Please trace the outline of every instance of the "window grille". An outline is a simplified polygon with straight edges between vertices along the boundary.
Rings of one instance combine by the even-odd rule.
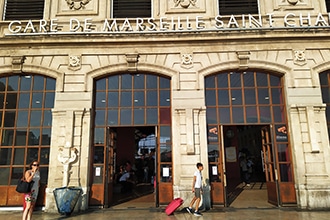
[[[44,6],[44,0],[6,0],[5,4],[4,13],[4,20],[36,20],[41,19],[43,18]]]
[[[151,17],[151,0],[113,0],[113,18],[127,18],[146,17]]]
[[[228,15],[249,14],[258,14],[258,0],[219,0],[219,9],[220,15]]]

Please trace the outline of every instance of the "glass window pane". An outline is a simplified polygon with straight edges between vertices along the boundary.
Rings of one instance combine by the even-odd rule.
[[[132,75],[128,74],[124,74],[126,75],[121,75],[121,89],[132,89]]]
[[[273,86],[281,86],[281,78],[277,76],[272,75],[268,75],[270,76],[270,85]]]
[[[268,86],[267,78],[267,74],[258,72],[257,74],[256,72],[257,82],[257,86]]]
[[[20,83],[20,91],[30,91],[31,89],[31,81],[32,77],[30,76],[23,76],[19,79],[21,80]]]
[[[105,110],[96,110],[95,113],[95,125],[104,125],[105,123]]]
[[[170,91],[168,90],[161,90],[160,93],[160,106],[170,106]]]
[[[160,108],[160,124],[171,124],[171,119],[170,108]]]
[[[18,89],[18,78],[20,78],[16,75],[14,76],[12,76],[8,77],[8,85],[7,90],[10,91],[17,91]]]
[[[25,108],[29,108],[30,100],[30,93],[21,93],[19,97],[18,107],[21,109]]]
[[[39,127],[41,125],[42,111],[31,110],[33,111],[31,111],[30,126],[33,127]]]
[[[50,90],[54,91],[56,88],[56,80],[48,77],[46,77],[46,90],[50,91]]]
[[[40,135],[40,129],[30,129],[28,137],[28,145],[39,145]]]
[[[257,110],[256,106],[248,106],[250,107],[246,107],[246,122],[249,123],[253,123],[258,122],[258,117]]]
[[[273,112],[274,122],[285,122],[284,108],[283,106],[273,106]]]
[[[97,144],[104,144],[104,128],[95,128],[94,133],[94,143]]]
[[[260,106],[259,109],[260,118],[260,122],[271,122],[271,120],[270,107],[268,106]]]
[[[132,123],[132,109],[120,109],[120,124],[123,125],[131,125]]]
[[[157,91],[147,91],[147,106],[157,106],[158,104],[158,100]]]
[[[215,106],[216,104],[216,99],[215,90],[207,90],[205,91],[206,105],[209,106]]]
[[[163,182],[171,182],[172,180],[172,166],[168,164],[162,164],[160,167],[161,170],[160,171],[161,176],[160,181]]]
[[[281,104],[283,103],[282,99],[282,95],[281,90],[280,88],[273,88],[275,89],[271,89],[272,95],[272,104]]]
[[[41,148],[40,153],[40,164],[47,165],[49,164],[49,156],[50,148],[48,147],[46,148]]]
[[[3,130],[2,135],[2,139],[1,137],[2,142],[1,145],[4,146],[9,146],[13,145],[14,130],[10,129],[5,129],[7,130]]]
[[[278,160],[282,162],[286,162],[291,160],[289,158],[288,145],[286,144],[279,144],[277,145],[278,151]]]
[[[269,96],[268,89],[263,89],[259,88],[258,91],[258,100],[259,104],[269,104]]]
[[[136,74],[138,75],[134,75],[134,89],[144,89],[145,81],[145,75],[143,74]]]
[[[0,185],[8,185],[9,177],[10,168],[0,168]]]
[[[13,165],[24,165],[25,152],[25,148],[15,148],[14,151],[14,160]]]
[[[327,73],[323,73],[319,75],[320,83],[320,84],[324,86],[328,86],[329,85],[328,78],[328,74]]]
[[[219,115],[220,123],[230,123],[231,119],[230,114],[230,108],[219,108]]]
[[[103,175],[102,175],[104,171],[103,170],[103,165],[94,165],[93,170],[93,184],[102,184],[103,182]],[[101,174],[101,175],[98,176],[94,173],[96,173],[96,169],[99,169]]]
[[[41,91],[44,90],[44,77],[42,76],[34,76],[33,85],[33,89],[34,91],[41,90]]]
[[[19,127],[28,127],[28,111],[18,111],[17,116],[16,126]]]
[[[93,163],[99,163],[103,164],[104,162],[104,147],[102,146],[95,146],[94,149],[94,158]]]
[[[293,180],[292,181],[292,176],[291,167],[289,163],[284,163],[286,164],[282,164],[278,165],[280,166],[280,181],[283,182],[292,182]]]
[[[51,126],[52,124],[52,114],[51,110],[44,110],[43,114],[44,112],[43,118],[44,116],[43,121],[43,126]]]
[[[104,92],[97,92],[96,95],[95,102],[95,106],[96,108],[101,107],[105,107],[106,105],[106,93]]]
[[[244,86],[247,87],[255,87],[254,80],[254,73],[252,72],[245,72],[244,74],[243,72],[243,76]]]
[[[147,75],[147,87],[145,88],[150,89],[157,89],[157,79],[158,77],[154,75]]]
[[[21,179],[23,176],[24,169],[22,168],[12,168],[12,173],[11,178],[10,185],[16,185],[19,179]]]
[[[252,105],[256,104],[256,97],[255,90],[253,89],[245,89],[244,92],[245,104],[248,105]]]
[[[27,153],[26,163],[29,164],[34,160],[38,160],[38,150],[39,152],[38,148],[28,148]]]
[[[0,93],[0,109],[3,109],[4,106],[4,97],[5,97],[4,93],[2,93],[2,92]],[[1,84],[0,84],[1,85]],[[1,87],[1,86],[0,87]]]
[[[32,108],[42,108],[43,97],[43,93],[32,93]]]
[[[6,81],[7,77],[1,77],[0,79],[0,83],[1,87],[0,85],[0,91],[5,91],[6,89]]]
[[[139,92],[134,92],[134,106],[144,106],[145,104],[144,96],[144,92],[142,91],[137,91]]]
[[[139,109],[134,109],[134,125],[139,125],[144,124],[144,108],[137,108]]]
[[[236,123],[244,123],[244,116],[243,109],[242,107],[236,108],[238,107],[233,107],[233,111],[232,109],[233,115],[233,122]]]
[[[231,101],[232,105],[242,105],[242,90],[231,90]]]
[[[160,147],[161,162],[171,162],[172,160],[172,155],[171,146],[169,145],[161,144]]]
[[[170,86],[170,79],[162,77],[159,77],[160,85],[160,89],[167,89],[168,88],[169,90]]]
[[[117,90],[119,87],[119,75],[114,75],[116,76],[112,76],[108,78],[108,89],[111,90]]]
[[[148,108],[147,111],[147,115],[146,113],[147,119],[147,124],[158,124],[158,113],[157,108]]]
[[[120,102],[120,106],[123,107],[131,107],[132,105],[132,93],[130,92],[121,92]]]
[[[207,120],[207,124],[216,124],[217,122],[217,117],[216,108],[207,108],[206,110]]]
[[[47,108],[53,108],[54,104],[55,97],[55,93],[53,92],[49,92],[45,93],[45,102],[44,107]]]
[[[108,107],[118,107],[119,101],[118,103],[119,99],[119,95],[118,91],[114,92],[108,92]]]
[[[108,112],[108,124],[106,125],[118,125],[118,109],[109,109]]]
[[[10,165],[11,161],[11,157],[12,149],[10,148],[0,148],[0,165]]]
[[[226,73],[221,74],[217,75],[217,87],[220,88],[228,88],[228,76],[227,78],[228,74]]]
[[[106,78],[102,78],[104,79],[100,79],[95,82],[95,85],[96,91],[102,91],[106,90]]]
[[[51,128],[43,128],[42,131],[41,141],[41,145],[45,146],[46,145],[50,145],[51,139]]]
[[[205,88],[207,89],[211,88],[215,88],[215,76],[213,75],[214,76],[209,76],[205,78]]]
[[[40,174],[40,184],[42,184],[46,185],[48,181],[48,177],[49,169],[48,167],[41,167],[39,168]]]
[[[231,88],[235,87],[239,87],[243,86],[241,84],[241,74],[239,73],[234,72],[230,74],[230,84]]]
[[[24,146],[26,145],[27,131],[26,129],[17,129],[16,132],[15,142],[14,145],[17,146]]]
[[[17,107],[17,97],[18,97],[17,93],[8,93],[6,99],[6,104],[5,108],[8,109],[16,109]]]
[[[229,99],[229,91],[227,90],[218,90],[218,105],[228,105],[230,104]]]

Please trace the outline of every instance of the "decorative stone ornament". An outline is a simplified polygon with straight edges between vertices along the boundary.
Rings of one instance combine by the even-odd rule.
[[[287,0],[288,3],[292,5],[296,5],[297,4],[299,0]]]
[[[126,54],[127,68],[128,71],[131,72],[137,72],[137,68],[139,56],[139,54],[135,53],[129,53],[131,54]]]
[[[184,54],[180,55],[182,56],[182,64],[185,65],[191,65],[193,63],[192,58],[193,60],[192,55],[193,54]]]
[[[70,9],[78,10],[85,7],[85,5],[86,5],[92,0],[66,0],[67,3]]]
[[[294,63],[301,66],[306,64],[306,58],[305,51],[303,50],[295,50],[294,52],[293,50],[294,58]]]
[[[174,0],[175,6],[176,7],[180,5],[182,8],[188,8],[190,5],[195,6],[195,5],[197,1],[198,0]]]
[[[25,56],[13,56],[12,59],[12,69],[13,73],[22,73],[22,70],[25,59]]]
[[[77,70],[81,68],[81,56],[76,55],[73,55],[69,56],[69,69],[73,70]]]

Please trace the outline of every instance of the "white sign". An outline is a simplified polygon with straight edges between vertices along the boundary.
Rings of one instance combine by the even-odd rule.
[[[57,19],[53,19],[47,20],[43,19],[35,21],[30,20],[26,21],[14,20],[9,23],[8,30],[11,34],[21,35],[19,34],[57,34],[64,33],[68,34],[81,33],[130,33],[141,32],[145,33],[152,32],[160,32],[201,31],[236,30],[258,29],[291,28],[330,28],[330,13],[325,15],[321,13],[315,14],[313,16],[309,13],[289,13],[281,17],[276,17],[271,13],[264,15],[255,15],[247,14],[226,16],[218,15],[211,19],[205,18],[198,16],[194,18],[186,17],[164,17],[156,18],[112,19],[104,19],[103,23],[97,22],[93,23],[92,18],[79,19],[77,18],[71,18],[65,21]]]
[[[170,176],[170,172],[168,171],[170,171],[168,167],[163,167],[163,177],[169,177]]]
[[[101,174],[101,168],[100,167],[96,167],[95,170],[95,176],[100,176]]]

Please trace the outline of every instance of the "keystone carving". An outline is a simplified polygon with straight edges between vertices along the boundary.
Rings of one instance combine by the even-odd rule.
[[[294,58],[294,63],[301,66],[306,64],[307,60],[306,62],[306,58],[305,51],[303,50],[295,50],[294,52],[293,50]]]
[[[12,69],[13,73],[22,73],[23,64],[25,60],[25,56],[13,56],[12,59]]]
[[[242,70],[246,70],[248,68],[248,64],[250,59],[250,52],[248,51],[240,51],[236,53],[238,54],[237,55],[239,62],[239,69]]]
[[[282,2],[288,1],[287,2],[292,5],[295,5],[300,1],[302,0],[282,0]]]
[[[72,70],[77,70],[81,68],[81,56],[76,55],[72,55],[70,56],[69,57],[69,64],[68,68]]]
[[[66,0],[67,3],[70,9],[79,10],[86,7],[84,6],[86,5],[92,0]]]
[[[179,5],[183,8],[188,8],[190,5],[195,6],[196,4],[197,0],[174,0],[175,6],[176,7],[180,6]]]
[[[135,72],[137,71],[137,67],[139,55],[134,53],[132,54],[126,54],[127,67],[129,72]]]

